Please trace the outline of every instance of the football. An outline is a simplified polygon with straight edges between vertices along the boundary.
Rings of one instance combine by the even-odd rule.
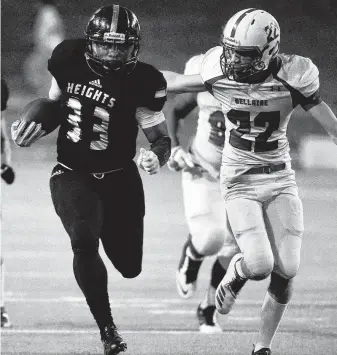
[[[62,109],[59,101],[56,101],[45,98],[39,98],[32,101],[25,106],[20,115],[20,120],[24,121],[29,122],[33,121],[37,123],[41,123],[43,129],[47,134],[53,131],[60,125],[62,117]]]

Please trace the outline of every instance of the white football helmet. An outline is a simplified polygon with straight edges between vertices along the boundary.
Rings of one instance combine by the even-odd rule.
[[[279,51],[280,41],[280,28],[278,23],[274,17],[266,11],[252,8],[241,11],[232,16],[224,27],[221,40],[223,48],[223,54],[221,55],[220,62],[222,70],[229,80],[241,81],[244,80],[252,75],[267,69],[272,59],[275,58]]]

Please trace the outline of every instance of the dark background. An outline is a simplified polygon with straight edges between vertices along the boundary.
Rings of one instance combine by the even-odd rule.
[[[336,28],[337,10],[336,0],[281,0],[277,1],[265,0],[256,1],[240,0],[167,0],[158,1],[150,0],[125,1],[116,3],[127,6],[136,13],[141,24],[142,38],[140,55],[142,59],[155,65],[160,69],[182,70],[185,62],[191,55],[205,51],[218,43],[222,25],[236,12],[245,8],[254,7],[265,9],[275,16],[281,27],[281,51],[310,57],[318,65],[321,74],[322,88],[322,93],[329,103],[336,101],[336,87],[335,80],[337,72],[336,64],[337,60]],[[24,84],[20,80],[23,62],[33,47],[32,35],[31,33],[36,13],[35,1],[24,1],[2,0],[1,5],[2,12],[1,17],[1,57],[2,71],[14,87],[24,89]],[[97,8],[112,3],[105,1],[100,2],[84,0],[60,0],[55,2],[64,21],[67,37],[83,36],[83,29],[91,13]]]
[[[125,0],[117,3],[128,7],[135,12],[140,22],[142,39],[140,53],[140,59],[154,65],[159,69],[182,71],[186,60],[193,55],[205,51],[218,44],[222,26],[236,12],[246,8],[254,7],[268,10],[278,21],[281,28],[281,52],[310,57],[320,70],[321,96],[337,114],[337,87],[336,83],[337,71],[337,25],[337,0],[262,0],[258,1],[240,0],[170,0],[155,1],[151,0]],[[16,101],[18,108],[35,97],[23,75],[24,63],[32,52],[34,47],[32,31],[37,11],[36,1],[24,1],[2,0],[1,5],[2,12],[1,17],[1,69],[9,84],[12,94],[17,97]],[[59,0],[55,3],[63,19],[67,38],[82,37],[85,26],[90,16],[98,7],[112,3],[105,1],[100,2],[85,0]],[[319,124],[300,109],[293,114],[296,118],[291,120],[288,126],[288,137],[292,148],[294,163],[299,150],[301,139],[313,134],[327,135]],[[186,119],[186,136],[190,135],[192,125]],[[45,90],[45,97],[49,93]]]

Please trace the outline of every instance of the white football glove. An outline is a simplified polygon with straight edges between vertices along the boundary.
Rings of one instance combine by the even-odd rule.
[[[37,123],[33,121],[29,122],[22,120],[17,120],[12,123],[11,129],[11,135],[13,140],[18,146],[23,147],[29,147],[33,143],[46,134],[42,127],[41,123]]]
[[[145,150],[144,148],[140,148],[139,157],[138,155],[137,164],[138,166],[145,171],[150,175],[157,174],[160,170],[160,164],[158,158],[156,154],[150,150]]]
[[[190,153],[186,152],[181,146],[177,146],[171,149],[171,155],[168,161],[167,165],[170,170],[175,171],[179,171],[185,168],[194,168],[194,164]]]

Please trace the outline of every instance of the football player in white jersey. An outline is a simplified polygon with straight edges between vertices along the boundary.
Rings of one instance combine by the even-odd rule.
[[[182,171],[182,186],[185,215],[189,230],[189,235],[184,245],[176,276],[177,290],[181,297],[189,298],[194,294],[199,269],[205,257],[215,255],[222,249],[221,257],[215,259],[211,272],[210,283],[205,298],[197,307],[197,315],[200,332],[221,332],[222,330],[216,319],[215,292],[226,271],[230,261],[234,255],[240,251],[233,236],[227,228],[224,217],[225,211],[225,205],[221,194],[219,180],[222,152],[225,139],[225,128],[224,115],[221,110],[220,103],[206,91],[199,93],[190,93],[182,95],[178,95],[166,105],[165,116],[173,147],[168,166],[172,171]],[[189,145],[188,153],[181,145],[178,136],[179,120],[185,118],[198,106],[197,125],[196,132]],[[185,66],[184,74],[199,74],[204,54],[194,56],[188,60]]]
[[[337,118],[327,104],[321,100],[319,93],[319,71],[310,59],[296,55],[279,54],[280,38],[280,28],[275,18],[265,11],[256,9],[245,9],[234,15],[225,25],[222,35],[221,46],[210,49],[205,55],[199,75],[186,76],[171,72],[164,72],[170,91],[178,93],[204,90],[205,86],[212,95],[221,102],[226,122],[225,143],[223,152],[220,181],[230,225],[241,251],[232,260],[224,277],[216,291],[216,306],[220,313],[227,314],[232,307],[242,287],[248,279],[259,280],[270,277],[270,283],[263,303],[259,333],[252,354],[271,355],[271,344],[288,303],[291,297],[293,280],[299,268],[301,246],[303,231],[303,211],[289,154],[289,146],[286,132],[288,123],[295,106],[300,105],[316,119],[326,130],[337,145]]]

